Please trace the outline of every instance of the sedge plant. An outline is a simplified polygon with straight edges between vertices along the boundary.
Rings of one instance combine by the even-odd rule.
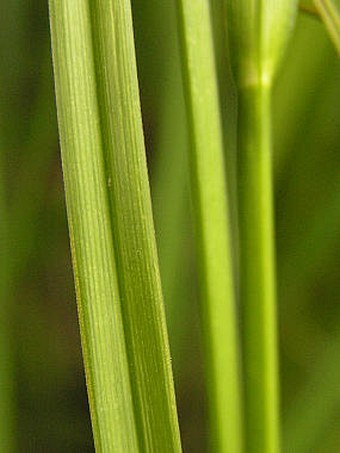
[[[156,250],[143,139],[136,69],[130,0],[111,1],[50,0],[50,16],[58,116],[67,207],[82,343],[95,445],[98,451],[166,451],[177,452],[181,450]]]

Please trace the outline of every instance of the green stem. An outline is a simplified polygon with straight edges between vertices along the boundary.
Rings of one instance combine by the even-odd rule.
[[[8,263],[10,279],[9,285],[13,285],[16,280],[20,279],[23,271],[27,267],[38,231],[36,227],[36,219],[39,214],[46,191],[49,176],[48,170],[55,162],[55,143],[57,139],[55,111],[51,106],[53,102],[52,94],[53,86],[50,50],[46,41],[46,50],[40,71],[42,75],[40,83],[40,89],[37,95],[34,111],[31,115],[28,134],[30,138],[27,144],[25,144],[21,167],[18,171],[18,178],[21,182],[20,187],[14,187],[14,191],[8,214],[11,224],[10,236],[11,248],[10,258]],[[21,187],[25,187],[24,192]],[[36,177],[32,178],[33,173]]]
[[[247,452],[273,453],[279,451],[278,369],[277,348],[274,248],[273,235],[273,217],[271,127],[270,88],[265,86],[252,86],[239,89],[239,210],[240,232],[240,275],[244,360]]]
[[[111,224],[106,176],[104,169],[103,147],[98,109],[96,79],[92,43],[90,6],[86,0],[50,0],[50,16],[54,69],[65,188],[80,325],[83,352],[96,451],[104,452],[137,452],[138,448],[134,417],[134,409],[132,400],[118,285],[117,274],[111,230]]]
[[[182,50],[182,60],[191,144],[190,160],[192,193],[195,211],[200,264],[203,318],[206,339],[208,390],[210,405],[210,422],[212,434],[211,445],[213,451],[237,453],[241,451],[242,446],[237,337],[234,291],[230,244],[230,230],[223,144],[214,56],[209,4],[206,0],[192,2],[188,0],[178,0],[179,19]]]

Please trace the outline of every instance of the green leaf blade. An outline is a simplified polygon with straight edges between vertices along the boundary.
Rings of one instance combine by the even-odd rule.
[[[92,4],[93,38],[96,58],[98,98],[104,142],[104,155],[109,194],[112,229],[117,260],[119,286],[122,300],[122,309],[134,404],[140,447],[144,451],[180,452],[181,447],[172,374],[154,229],[140,106],[130,0],[111,1],[96,0]]]
[[[50,0],[50,16],[59,126],[68,217],[83,351],[95,443],[97,451],[119,451],[136,452],[138,447],[126,352],[115,261],[111,231],[111,225],[102,152],[102,142],[96,93],[96,85],[91,34],[90,11],[86,2],[76,0],[71,2]]]

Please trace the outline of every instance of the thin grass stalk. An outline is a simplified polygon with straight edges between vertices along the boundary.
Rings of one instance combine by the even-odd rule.
[[[240,263],[240,296],[243,310],[242,323],[244,358],[245,392],[247,428],[246,432],[248,451],[275,452],[279,450],[278,366],[277,351],[275,267],[274,250],[273,201],[271,135],[270,89],[264,85],[257,87],[247,87],[239,91],[239,147],[238,151],[239,187]]]
[[[236,453],[242,450],[241,408],[239,382],[239,372],[233,275],[231,259],[230,229],[223,143],[214,56],[209,4],[206,0],[192,2],[187,0],[178,0],[179,24],[182,53],[182,61],[191,145],[190,161],[192,193],[196,218],[197,236],[199,249],[203,315],[206,342],[207,364],[207,386],[210,410],[210,426],[211,434],[210,445],[213,451]]]
[[[282,57],[291,31],[298,5],[294,0],[230,0],[226,2],[229,25],[229,34],[234,74],[238,92],[238,167],[240,250],[240,295],[242,315],[243,356],[246,432],[246,452],[274,453],[280,451],[279,408],[279,397],[276,304],[276,286],[274,244],[271,121],[271,95],[274,79],[280,66]]]
[[[101,133],[92,42],[91,13],[88,2],[81,0],[50,0],[50,20],[59,127],[66,198],[82,345],[95,445],[97,451],[107,452],[112,451],[137,452],[138,446],[125,343],[112,235],[106,175],[104,170],[103,143]]]
[[[106,179],[108,184],[112,227],[117,260],[117,266],[126,341],[137,430],[141,451],[180,452],[181,448],[172,374],[155,237],[140,107],[130,0],[96,0],[91,3],[93,39],[97,77],[97,89],[104,148]]]

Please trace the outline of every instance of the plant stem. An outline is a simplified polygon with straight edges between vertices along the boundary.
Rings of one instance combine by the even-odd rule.
[[[65,188],[81,335],[95,445],[97,451],[109,452],[113,451],[134,452],[138,450],[128,368],[113,245],[107,187],[107,181],[104,169],[103,149],[98,108],[91,30],[91,14],[88,2],[83,0],[50,0],[50,17],[57,103]]]
[[[271,129],[270,87],[258,85],[241,88],[239,92],[239,211],[240,233],[240,268],[242,320],[244,356],[245,395],[247,452],[273,453],[279,451],[278,373],[275,280],[273,232],[273,217]]]
[[[113,237],[116,252],[119,284],[122,300],[122,310],[138,436],[141,451],[180,452],[181,448],[172,374],[157,254],[140,108],[130,0],[96,0],[91,3],[93,38],[97,77],[97,85],[107,178],[108,184]]]
[[[205,0],[192,2],[187,0],[178,0],[179,24],[182,48],[182,60],[187,108],[191,142],[190,165],[191,169],[191,183],[196,219],[198,245],[200,256],[200,265],[202,293],[203,319],[206,339],[208,395],[210,402],[210,424],[212,433],[211,446],[216,452],[240,452],[242,446],[237,337],[233,277],[230,246],[230,230],[223,144],[220,120],[220,114],[210,18],[209,3]]]

